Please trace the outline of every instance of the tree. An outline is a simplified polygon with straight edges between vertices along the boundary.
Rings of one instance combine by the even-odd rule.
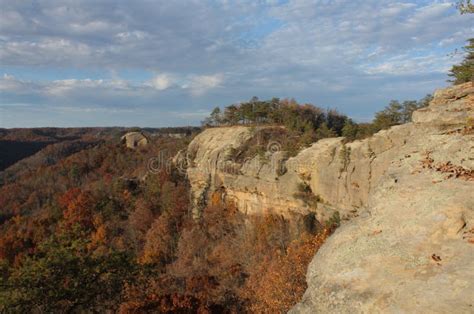
[[[456,6],[462,15],[463,14],[474,13],[474,4],[472,4],[472,0],[461,0],[457,2]]]
[[[458,65],[453,65],[448,75],[454,79],[449,81],[455,85],[474,81],[474,38],[468,39],[468,44],[463,48],[466,53],[464,60]]]
[[[227,107],[226,107],[224,111],[224,119],[225,123],[232,125],[236,124],[238,123],[240,119],[239,114],[239,110],[236,105],[231,105]]]
[[[269,104],[269,110],[268,115],[267,113],[270,122],[272,123],[281,124],[283,120],[282,116],[280,100],[279,98],[273,98],[268,102]]]
[[[152,224],[146,235],[146,240],[141,261],[144,263],[155,263],[161,265],[165,265],[169,263],[173,260],[177,243],[177,230],[175,230],[176,221],[174,221],[172,216],[165,212],[157,219]]]
[[[349,140],[354,140],[358,138],[359,129],[357,124],[351,119],[347,119],[345,122],[344,126],[342,129],[342,136],[346,137]]]
[[[268,122],[268,118],[269,114],[271,111],[271,105],[269,101],[259,101],[255,104],[254,111],[255,109],[255,114],[256,122],[259,123],[263,123]]]
[[[243,103],[241,104],[239,110],[240,108],[241,117],[243,121],[244,124],[249,123],[254,123],[256,118],[255,113],[254,106],[254,102],[258,101],[258,99],[254,97],[250,102]]]
[[[212,126],[213,122],[211,118],[212,117],[207,117],[202,121],[201,122],[202,127],[208,127]]]
[[[336,133],[328,127],[326,123],[325,122],[321,124],[321,126],[315,131],[317,140],[325,138],[334,137],[336,136]]]
[[[130,256],[125,253],[111,251],[107,254],[98,256],[88,251],[87,246],[88,242],[84,236],[79,233],[69,233],[53,237],[41,244],[36,255],[26,259],[19,268],[13,269],[8,278],[2,285],[8,288],[0,291],[0,311],[25,312],[83,312],[87,311],[102,312],[112,309],[118,305],[124,283],[132,280],[135,273],[135,267]]]
[[[149,206],[146,202],[141,199],[139,199],[136,203],[134,211],[130,214],[128,218],[130,226],[130,232],[134,240],[141,244],[145,239],[146,232],[147,232],[153,222],[154,218],[153,213]]]
[[[305,235],[301,238],[290,243],[287,249],[278,251],[267,255],[265,261],[256,265],[242,290],[242,294],[248,298],[250,302],[250,312],[261,313],[282,313],[286,312],[300,300],[307,287],[306,280],[306,274],[308,265],[325,240],[331,233],[331,229],[325,228],[322,232],[315,235]]]
[[[418,106],[418,102],[413,100],[409,101],[405,101],[402,103],[401,116],[401,123],[406,123],[411,122],[411,117],[413,112],[419,108]]]
[[[347,119],[348,118],[344,115],[340,114],[337,110],[328,110],[327,115],[327,124],[330,129],[334,131],[337,135],[341,135],[342,131],[342,129],[344,126]]]
[[[413,112],[421,108],[426,107],[428,106],[433,97],[433,96],[429,94],[425,96],[425,97],[418,101],[411,100],[405,101],[403,102],[401,112],[401,123],[407,123],[413,121],[411,120]]]
[[[88,228],[92,228],[93,224],[92,210],[94,206],[95,202],[90,192],[84,191],[77,188],[74,188],[69,190],[65,193],[59,198],[58,202],[63,209],[64,207],[63,214],[64,218],[62,222],[65,229],[69,228],[78,223],[81,227]]]
[[[467,45],[463,49],[466,53],[464,60],[458,65],[453,65],[448,75],[454,79],[448,81],[456,85],[468,82],[474,82],[474,38],[470,38]],[[474,5],[471,0],[458,0],[456,6],[461,14],[474,14]]]
[[[387,107],[386,107],[381,111],[376,113],[373,123],[376,129],[379,130],[386,129],[392,126],[402,123],[402,111],[403,107],[397,100],[392,100]]]
[[[211,122],[213,125],[217,125],[217,126],[221,124],[222,122],[222,120],[221,111],[219,107],[215,107],[211,113],[210,118],[211,118]]]

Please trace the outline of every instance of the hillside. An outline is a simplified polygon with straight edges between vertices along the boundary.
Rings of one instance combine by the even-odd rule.
[[[471,196],[474,190],[474,88],[471,82],[437,91],[429,106],[414,112],[412,122],[381,131],[367,139],[348,143],[344,138],[322,139],[290,159],[282,148],[280,131],[270,128],[227,127],[208,129],[197,136],[189,146],[188,150],[177,158],[177,164],[186,165],[192,191],[195,217],[200,217],[200,210],[212,194],[218,191],[223,198],[236,204],[239,210],[246,214],[259,215],[269,212],[289,217],[296,214],[315,215],[319,223],[326,221],[337,212],[345,222],[329,239],[310,264],[307,276],[309,287],[302,300],[291,312],[297,313],[334,312],[413,312],[430,311],[448,313],[452,311],[469,312],[473,307],[474,281],[474,203]],[[258,144],[264,151],[241,158],[255,142],[251,141],[256,137],[262,139]],[[275,136],[261,136],[266,132]]]
[[[19,161],[27,157],[30,157],[49,145],[62,143],[65,145],[58,145],[62,155],[57,157],[66,157],[65,151],[77,151],[78,143],[84,144],[97,142],[103,140],[111,140],[116,139],[127,132],[136,128],[112,127],[97,127],[95,128],[26,128],[0,129],[0,172]],[[166,136],[178,134],[187,135],[200,130],[196,127],[176,127],[174,128],[144,128],[141,130],[151,136]],[[76,147],[71,149],[67,146]],[[49,153],[43,154],[48,155]]]
[[[53,144],[38,153],[10,167],[4,172],[6,181],[0,188],[0,270],[0,311],[26,312],[34,308],[41,312],[87,311],[158,312],[211,312],[260,311],[271,306],[276,309],[288,309],[297,302],[304,289],[304,275],[308,261],[336,225],[320,226],[316,231],[313,219],[302,216],[289,219],[273,214],[258,216],[243,215],[233,203],[224,201],[217,192],[211,196],[209,204],[202,208],[200,222],[195,221],[191,215],[193,206],[189,203],[190,187],[183,169],[173,167],[171,160],[179,151],[186,148],[192,139],[190,135],[185,137],[165,136],[149,137],[146,145],[129,149],[120,139],[103,140],[61,155],[64,143]],[[282,285],[281,278],[286,282],[291,279],[291,289]]]
[[[34,308],[41,312],[70,312],[93,311],[186,313],[191,312],[229,313],[240,312],[302,313],[351,312],[471,312],[473,291],[474,205],[471,195],[474,190],[474,87],[468,83],[436,92],[429,106],[415,111],[411,122],[389,128],[358,140],[341,137],[322,138],[323,122],[312,129],[292,130],[290,126],[271,124],[213,126],[195,134],[196,129],[144,131],[147,139],[137,146],[121,141],[122,129],[72,129],[3,131],[3,136],[10,141],[48,142],[46,147],[14,164],[1,173],[0,202],[0,311],[24,312]],[[328,117],[312,107],[291,105],[294,113],[302,109]],[[296,137],[309,133],[318,141],[311,144]],[[339,115],[342,122],[338,132],[342,132],[349,119]],[[133,141],[140,134],[135,132],[129,139]],[[326,135],[338,134],[330,130]]]

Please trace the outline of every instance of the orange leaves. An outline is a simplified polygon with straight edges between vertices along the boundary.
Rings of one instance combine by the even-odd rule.
[[[211,197],[211,201],[210,202],[211,206],[218,206],[222,204],[222,197],[221,193],[220,193],[216,191],[216,192],[213,193]]]
[[[130,201],[132,195],[130,191],[128,190],[124,190],[122,193],[123,200],[126,202]]]
[[[107,244],[107,232],[106,227],[103,222],[103,221],[100,216],[95,216],[93,220],[93,223],[95,228],[95,232],[92,233],[91,237],[91,241],[88,246],[88,249],[91,250],[95,249],[101,246],[103,246]]]
[[[252,312],[265,313],[279,313],[286,312],[300,300],[307,286],[305,279],[307,267],[314,255],[330,233],[330,229],[325,229],[323,232],[315,236],[307,235],[300,239],[292,242],[288,248],[286,253],[277,253],[272,257],[268,263],[261,263],[252,273],[243,289],[244,295],[250,299],[251,303],[250,308]]]
[[[173,258],[174,250],[176,246],[176,230],[174,230],[174,223],[172,216],[164,212],[159,218],[154,221],[146,235],[146,239],[141,260],[142,263],[153,263],[166,264]]]
[[[93,227],[93,223],[92,210],[95,202],[89,192],[86,192],[76,188],[74,188],[69,190],[59,198],[58,202],[63,209],[63,226],[66,230],[76,224],[84,228],[89,228]]]
[[[139,199],[135,204],[135,209],[129,216],[129,221],[130,225],[134,231],[138,234],[138,237],[142,238],[146,232],[150,227],[154,219],[153,213],[151,209],[149,204],[141,199]]]

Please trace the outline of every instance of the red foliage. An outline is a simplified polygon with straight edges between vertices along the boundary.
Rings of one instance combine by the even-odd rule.
[[[95,202],[90,192],[84,191],[77,188],[74,188],[69,190],[61,196],[58,200],[59,205],[63,208],[63,217],[62,226],[66,229],[70,229],[73,225],[77,224],[82,227],[88,229],[93,228],[93,219],[92,210]]]

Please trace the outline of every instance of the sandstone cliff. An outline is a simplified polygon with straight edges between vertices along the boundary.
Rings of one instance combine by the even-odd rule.
[[[187,174],[191,184],[196,216],[211,192],[221,191],[224,197],[235,202],[240,210],[249,214],[259,213],[263,210],[271,210],[286,215],[294,211],[301,211],[305,209],[305,205],[293,197],[297,187],[298,178],[294,173],[278,174],[278,166],[283,157],[283,153],[277,151],[271,154],[267,152],[265,161],[261,160],[260,156],[254,156],[239,163],[234,160],[233,155],[237,154],[254,135],[257,130],[253,130],[247,127],[236,126],[234,127],[208,129],[199,135],[190,143],[187,154]]]
[[[309,286],[301,302],[293,309],[292,313],[367,312],[416,313],[420,312],[451,313],[472,313],[474,309],[474,131],[473,127],[474,109],[474,89],[471,82],[454,88],[437,91],[431,105],[414,113],[412,123],[381,132],[367,140],[351,144],[353,160],[349,164],[347,173],[334,186],[328,169],[313,177],[315,190],[325,190],[331,196],[330,200],[352,206],[365,205],[366,213],[339,228],[316,255],[309,267],[307,277]],[[335,189],[332,193],[326,184],[332,185]]]
[[[315,257],[309,268],[307,278],[309,287],[302,301],[292,311],[296,313],[333,312],[472,312],[474,289],[474,162],[474,88],[471,83],[437,91],[429,107],[418,110],[413,116],[413,122],[382,131],[365,140],[345,143],[343,138],[323,139],[289,159],[278,145],[278,141],[268,143],[266,152],[238,162],[235,157],[246,147],[259,130],[245,127],[211,128],[198,135],[190,145],[186,154],[178,158],[178,164],[186,163],[188,176],[191,184],[196,217],[211,193],[218,191],[224,197],[234,201],[242,212],[257,214],[266,210],[290,216],[294,213],[315,213],[320,221],[328,218],[336,210],[348,220],[327,242]],[[302,185],[310,188],[318,204],[305,202],[296,196]]]

